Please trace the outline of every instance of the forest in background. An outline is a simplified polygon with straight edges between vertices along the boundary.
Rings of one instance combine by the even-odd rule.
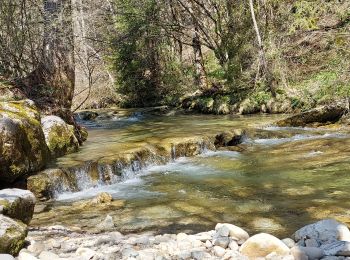
[[[190,98],[198,97],[204,109],[218,100],[233,106],[247,99],[259,106],[271,99],[287,100],[292,108],[306,109],[322,103],[332,102],[336,99],[350,96],[350,2],[343,0],[334,1],[226,0],[72,0],[2,0],[0,6],[0,91],[15,89],[16,95],[30,97],[41,109],[62,115],[69,109],[95,108],[113,105],[128,107],[138,107],[164,105],[178,106]]]

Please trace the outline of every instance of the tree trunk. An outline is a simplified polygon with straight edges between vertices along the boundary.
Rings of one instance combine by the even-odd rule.
[[[43,46],[40,64],[27,78],[23,80],[25,91],[29,98],[33,99],[40,109],[44,112],[59,115],[68,122],[72,122],[70,112],[75,84],[74,59],[74,44],[72,18],[72,9],[70,0],[43,0],[44,10],[44,33]]]
[[[208,86],[207,78],[205,69],[203,55],[200,40],[198,29],[195,25],[195,27],[193,35],[193,43],[192,41],[194,56],[195,76],[195,85],[198,86],[198,89],[203,90],[207,90]]]
[[[262,41],[260,32],[256,19],[253,0],[249,0],[250,10],[253,22],[254,29],[256,33],[258,43],[259,47],[259,61],[262,65],[266,79],[268,85],[271,93],[274,98],[276,95],[275,85],[275,81],[273,76],[270,71],[266,60],[264,46]]]

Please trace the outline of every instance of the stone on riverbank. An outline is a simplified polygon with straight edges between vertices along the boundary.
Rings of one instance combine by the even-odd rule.
[[[35,205],[35,199],[34,195],[30,191],[18,189],[5,189],[0,191],[0,207],[3,208],[1,213],[7,216],[21,221],[26,224],[29,224],[30,220],[32,219]]]
[[[244,243],[249,237],[249,234],[244,230],[243,229],[232,224],[224,223],[225,224],[219,223],[218,223],[215,228],[216,232],[224,227],[228,229],[229,231],[229,236],[234,240],[240,245]]]
[[[321,123],[325,124],[330,122],[333,123],[337,121],[345,114],[347,110],[347,106],[344,104],[335,104],[333,105],[327,105],[309,110],[292,116],[282,120],[278,121],[276,124],[281,127],[286,127],[290,126],[295,127],[302,127],[310,124],[317,123]]]
[[[45,138],[46,143],[53,157],[58,157],[62,156],[66,154],[72,153],[77,151],[79,147],[79,143],[75,135],[74,130],[74,126],[66,124],[64,120],[59,117],[55,116],[47,116],[41,119],[41,124],[44,132]]]
[[[3,254],[7,253],[8,254],[15,255],[20,251],[24,244],[26,235],[27,235],[27,226],[21,222],[20,221],[16,221],[8,217],[4,216],[0,214],[0,254],[3,253]]]
[[[32,100],[23,100],[25,101],[9,102],[0,102],[0,181],[10,183],[22,176],[26,174],[40,170],[45,166],[49,158],[49,153],[45,141],[45,137],[40,124],[40,115]]]
[[[271,253],[274,252],[278,255],[284,256],[289,254],[290,250],[282,241],[275,237],[269,234],[264,233],[260,233],[251,237],[241,246],[240,251],[242,254],[254,259],[254,258],[265,257]]]
[[[322,220],[304,227],[295,232],[294,237],[295,241],[299,241],[306,238],[312,238],[317,240],[322,243],[327,242],[334,242],[338,240],[342,241],[346,241],[350,242],[350,232],[348,228],[345,224],[339,222],[333,219],[325,219],[327,220]]]

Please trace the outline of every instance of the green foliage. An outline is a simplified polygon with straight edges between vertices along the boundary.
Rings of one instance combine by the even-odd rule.
[[[185,77],[181,75],[188,75],[188,70],[179,62],[171,51],[168,42],[161,35],[161,29],[159,24],[160,14],[160,5],[154,0],[135,1],[131,0],[117,0],[117,6],[124,12],[118,15],[116,24],[117,30],[121,35],[115,39],[113,62],[117,75],[117,91],[128,98],[123,102],[125,106],[133,107],[142,106],[151,106],[163,104],[170,104],[174,105],[179,98],[180,93],[184,93]]]
[[[250,97],[252,100],[253,101],[259,105],[259,106],[263,104],[266,104],[272,97],[271,93],[263,91],[259,91],[261,92],[256,92],[251,95]]]

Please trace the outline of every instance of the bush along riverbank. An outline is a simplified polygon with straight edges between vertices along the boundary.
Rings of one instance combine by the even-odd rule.
[[[218,223],[213,230],[196,234],[184,234],[186,233],[156,235],[151,233],[133,234],[123,235],[115,230],[113,217],[107,216],[105,220],[97,226],[95,232],[86,233],[76,228],[67,228],[60,225],[36,228],[29,231],[25,246],[19,253],[18,260],[56,259],[87,260],[93,259],[97,260],[134,259],[146,260],[151,259],[161,260],[172,259],[221,259],[244,260],[256,259],[277,260],[314,260],[318,259],[329,260],[346,260],[350,254],[350,231],[346,225],[330,218],[305,226],[298,230],[291,237],[280,239],[268,233],[250,234],[240,227],[227,223]],[[107,204],[112,202],[112,197],[107,193],[102,193],[90,202],[97,204]],[[0,240],[2,244],[10,239],[3,231],[5,225],[1,225]],[[1,248],[1,253],[15,253],[19,251],[17,246],[15,251],[8,251],[8,248]],[[20,246],[24,245],[23,239],[25,232],[20,236]],[[9,256],[0,255],[0,259],[14,259]]]

